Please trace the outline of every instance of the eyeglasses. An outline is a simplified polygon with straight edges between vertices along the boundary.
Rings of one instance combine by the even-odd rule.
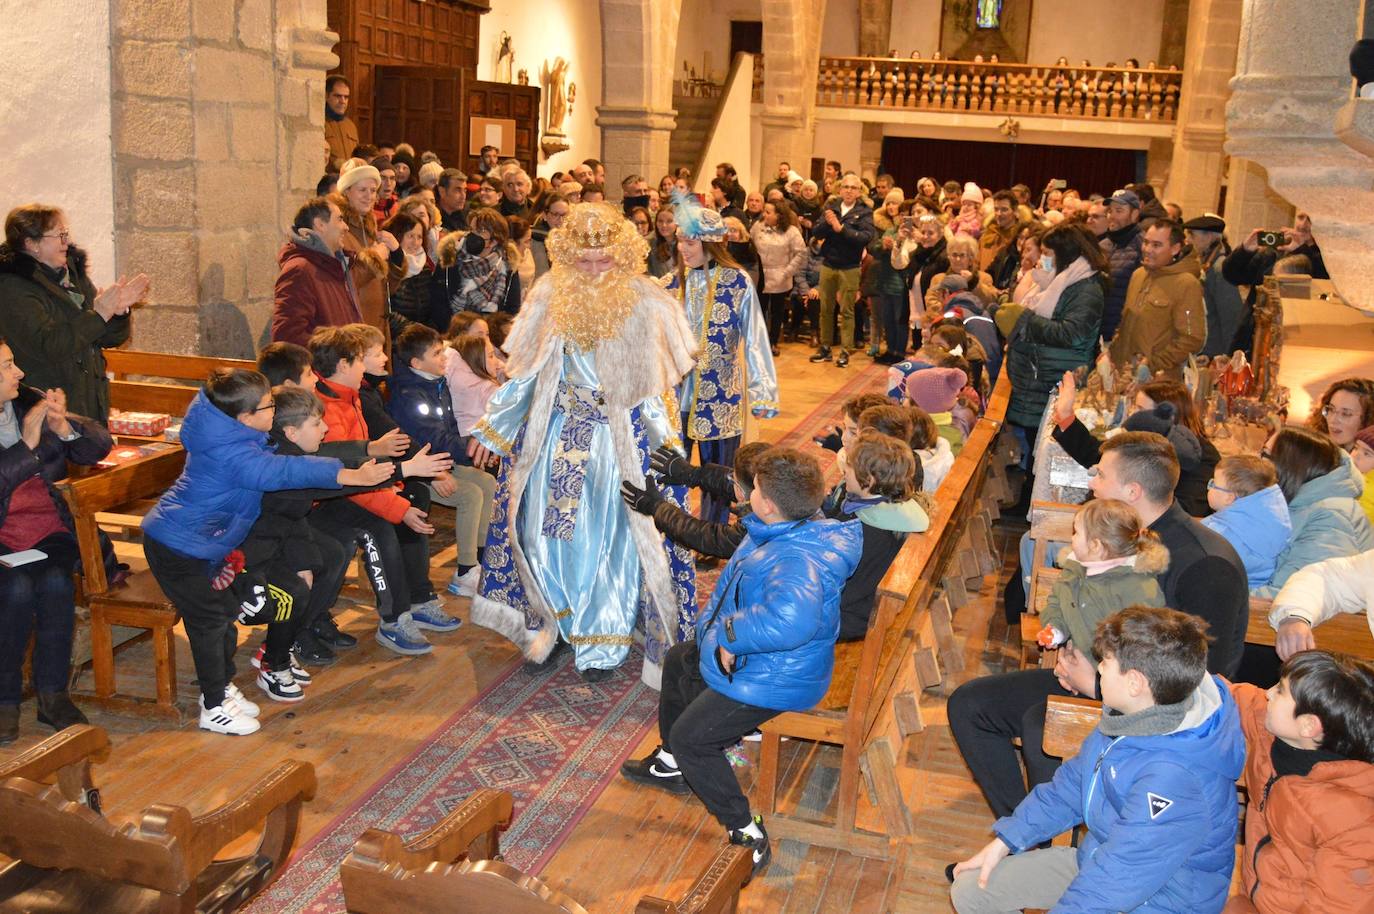
[[[58,238],[62,244],[68,244],[71,234],[67,231],[61,231],[63,232],[47,233],[44,234],[40,237],[51,238]]]
[[[1325,418],[1337,417],[1343,420],[1351,420],[1358,419],[1362,413],[1357,411],[1346,409],[1337,409],[1329,405],[1321,407],[1321,415]]]
[[[1237,493],[1216,483],[1215,479],[1209,479],[1207,483],[1207,489],[1233,495]]]
[[[1273,458],[1272,452],[1267,449],[1265,449],[1260,452],[1259,456],[1263,459],[1272,462]]]
[[[250,411],[250,412],[254,413],[271,410],[275,410],[276,406],[275,401],[271,401],[266,405],[258,407]]]

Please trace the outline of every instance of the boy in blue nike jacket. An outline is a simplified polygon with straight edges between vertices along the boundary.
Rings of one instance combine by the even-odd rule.
[[[255,370],[216,369],[188,409],[180,438],[187,452],[185,469],[143,520],[145,557],[158,584],[182,616],[200,688],[200,727],[220,734],[246,735],[257,731],[256,708],[234,685],[235,617],[247,613],[256,625],[268,621],[263,616],[269,588],[258,584],[258,593],[243,594],[231,585],[245,566],[240,548],[260,515],[263,493],[288,489],[333,489],[348,485],[372,485],[392,475],[390,465],[348,469],[340,460],[326,457],[277,455],[269,443],[275,405],[266,377]],[[268,645],[271,650],[289,649],[293,632],[278,626],[283,643]],[[280,670],[290,660],[273,656]]]
[[[731,843],[752,848],[755,874],[767,865],[771,855],[761,818],[752,814],[724,750],[782,711],[811,709],[825,694],[830,684],[840,620],[840,590],[859,562],[862,545],[861,524],[824,519],[817,514],[825,494],[824,476],[815,458],[790,448],[775,446],[764,452],[754,464],[753,512],[741,519],[748,533],[724,568],[707,607],[697,616],[695,640],[674,645],[664,657],[659,709],[661,745],[646,758],[625,763],[621,772],[627,779],[678,793],[695,792],[709,811],[726,829]]]
[[[1131,911],[1146,914],[1218,914],[1226,904],[1234,864],[1237,817],[1235,782],[1245,762],[1245,743],[1237,708],[1223,679],[1206,674],[1207,625],[1195,616],[1168,609],[1136,606],[1120,611],[1099,624],[1092,648],[1099,661],[1104,714],[1098,728],[1049,783],[1038,785],[1012,814],[994,823],[995,839],[972,858],[954,866],[953,904],[960,914],[1018,912],[1027,907],[1085,914]],[[1035,846],[1081,823],[1088,831],[1079,848]]]

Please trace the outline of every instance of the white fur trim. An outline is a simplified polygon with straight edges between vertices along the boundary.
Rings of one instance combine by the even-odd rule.
[[[493,630],[509,640],[524,651],[531,633],[526,628],[524,614],[505,604],[491,600],[480,595],[474,595],[471,602],[470,619],[473,624]]]

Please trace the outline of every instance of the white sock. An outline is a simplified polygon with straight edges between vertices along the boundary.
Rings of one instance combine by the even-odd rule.
[[[664,765],[675,769],[679,767],[676,764],[675,757],[665,749],[660,747],[657,754],[659,759]]]
[[[748,835],[756,839],[763,839],[763,833],[757,820],[751,817],[749,824],[742,828],[734,830],[737,832]]]

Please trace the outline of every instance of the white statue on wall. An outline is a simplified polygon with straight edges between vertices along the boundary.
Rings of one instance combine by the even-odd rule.
[[[498,49],[494,67],[493,81],[500,83],[512,83],[514,55],[512,37],[503,30],[500,35]]]

